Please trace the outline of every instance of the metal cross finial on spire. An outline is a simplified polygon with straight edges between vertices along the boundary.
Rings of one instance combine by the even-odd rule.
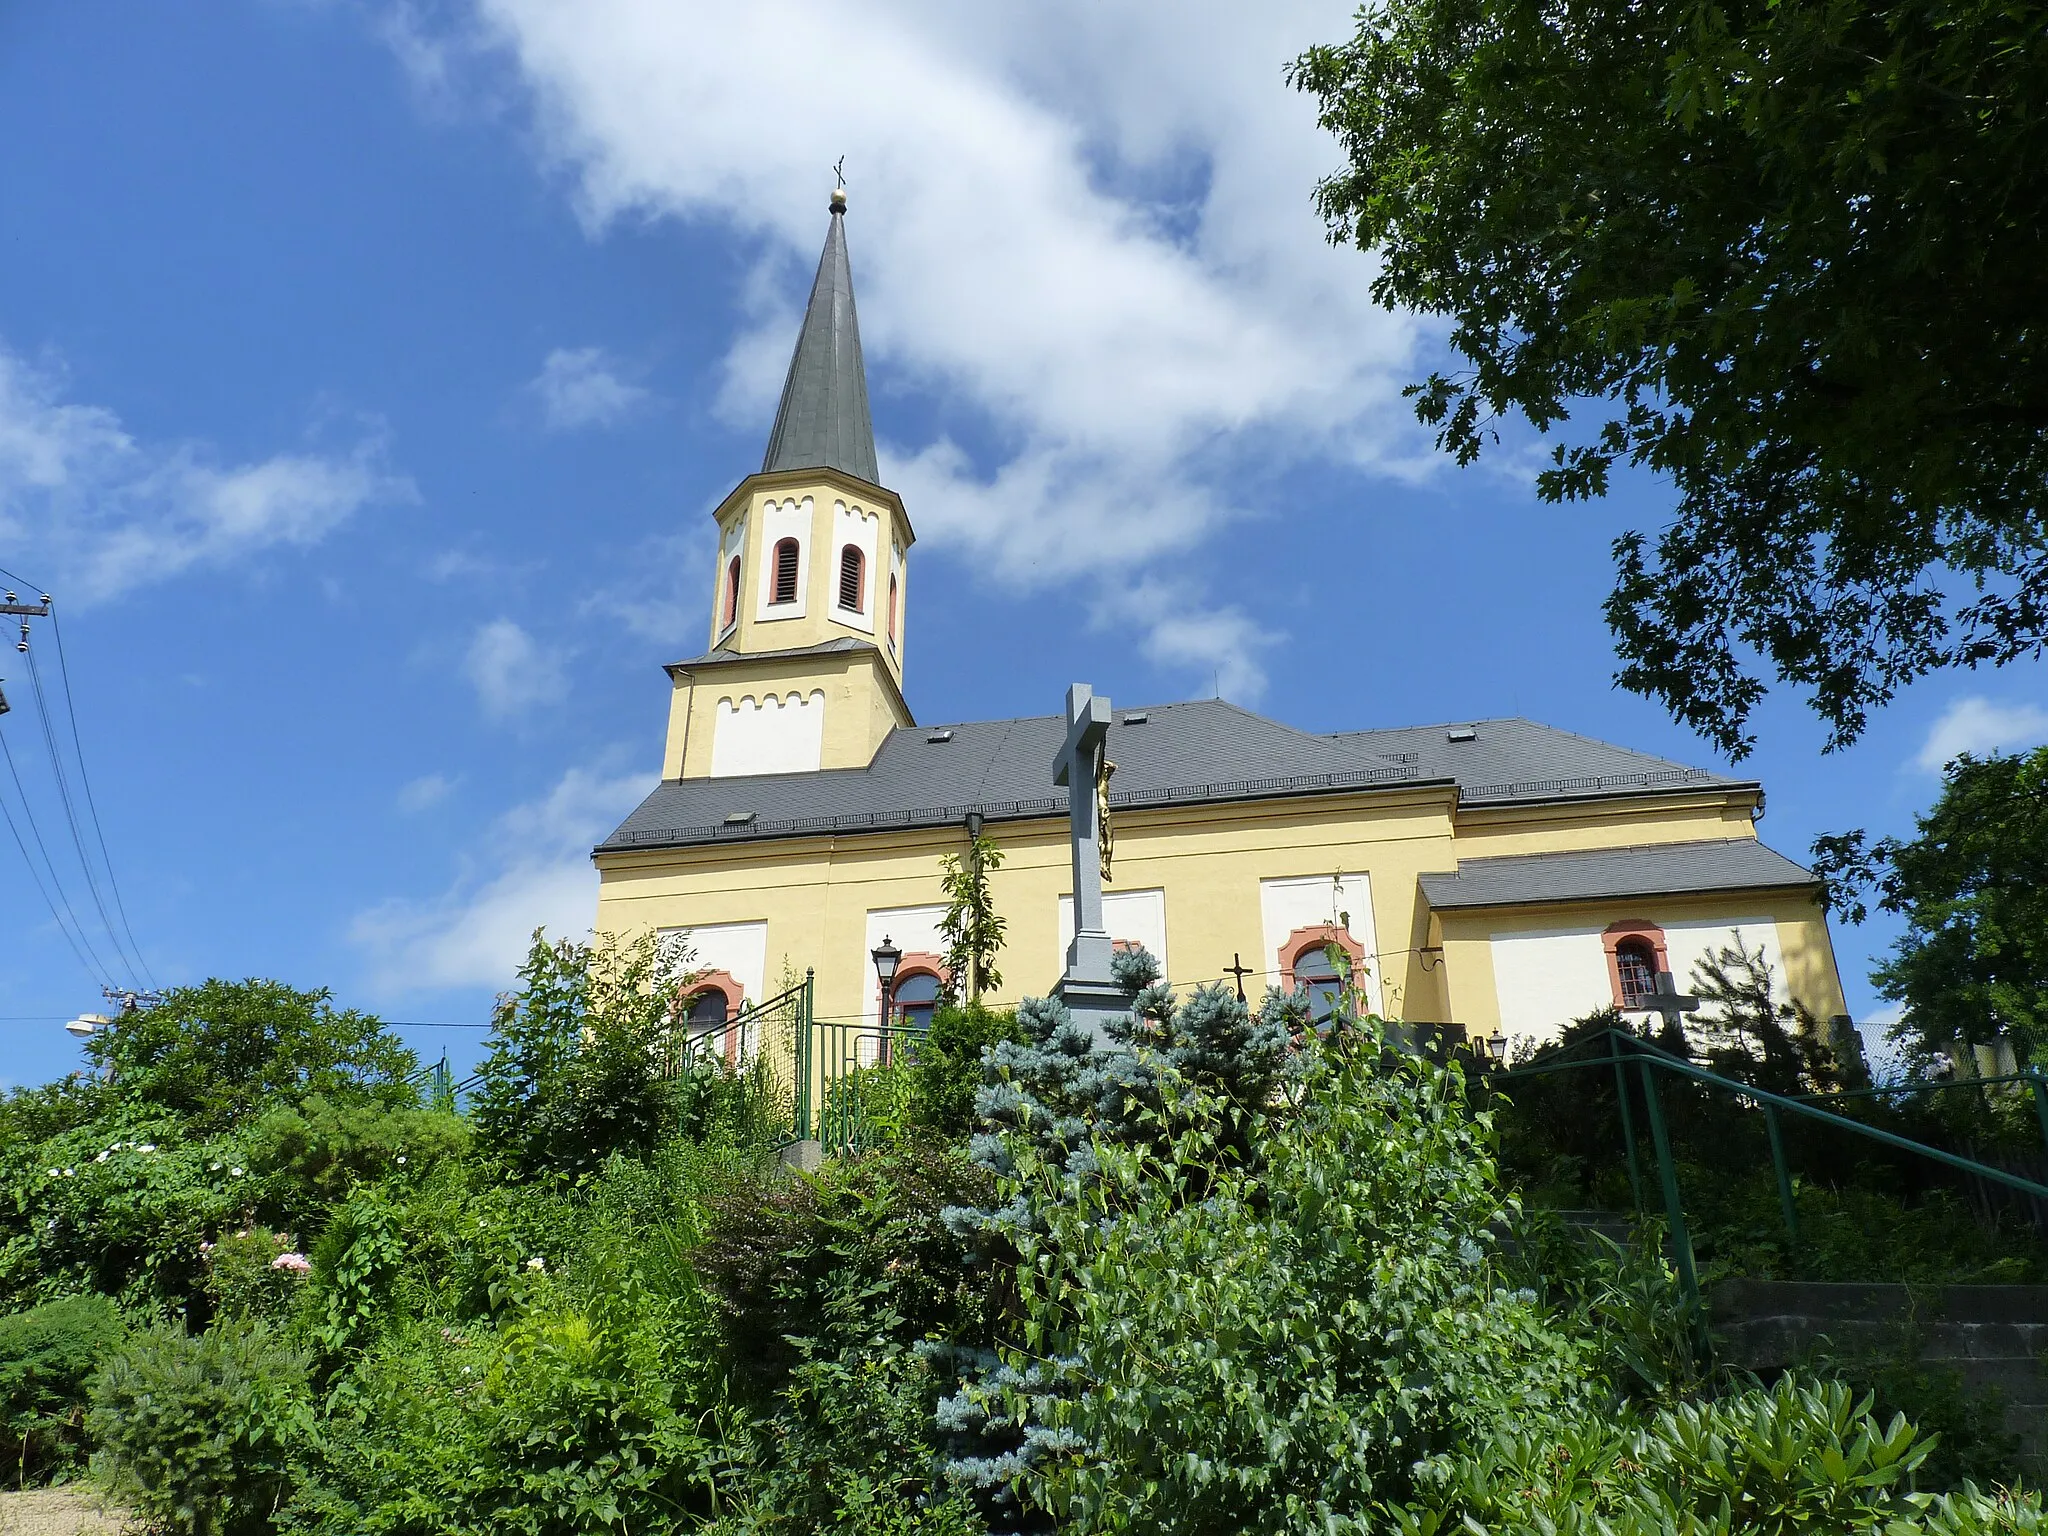
[[[842,214],[847,207],[846,186],[843,170],[845,157],[841,156],[833,167],[836,183],[830,199],[830,209],[835,214]]]

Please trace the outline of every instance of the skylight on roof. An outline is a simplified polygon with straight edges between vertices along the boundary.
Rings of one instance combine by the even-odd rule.
[[[754,810],[730,812],[724,818],[724,823],[729,826],[743,826],[753,823],[757,814]]]
[[[1450,728],[1447,732],[1447,741],[1455,743],[1472,741],[1476,739],[1476,727],[1470,726],[1459,726]]]
[[[929,744],[941,744],[949,742],[953,739],[954,733],[951,729],[942,729],[930,733],[926,739]]]
[[[1125,726],[1146,724],[1149,720],[1149,711],[1136,711],[1125,714],[1121,722]]]

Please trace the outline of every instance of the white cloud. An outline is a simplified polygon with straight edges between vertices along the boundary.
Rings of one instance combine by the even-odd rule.
[[[382,439],[372,434],[343,454],[281,453],[257,462],[223,466],[200,444],[153,446],[137,443],[110,409],[63,400],[62,381],[54,372],[34,366],[0,346],[0,533],[21,552],[20,562],[51,573],[68,598],[101,601],[200,567],[228,567],[268,549],[312,546],[367,505],[417,500],[411,481],[389,469]]]
[[[519,624],[505,618],[482,624],[473,637],[462,664],[463,674],[476,690],[481,708],[492,719],[508,719],[534,707],[559,700],[567,691],[566,675],[559,656],[542,648]]]
[[[649,776],[576,768],[566,772],[544,797],[515,808],[496,822],[481,843],[490,852],[472,864],[441,896],[426,900],[394,898],[356,916],[350,937],[368,956],[371,984],[386,994],[458,986],[510,987],[536,927],[555,937],[586,937],[595,914],[597,881],[588,852],[653,787]]]
[[[1913,764],[1922,772],[1939,775],[1947,764],[1963,753],[1981,756],[1985,754],[2032,747],[2048,741],[2048,710],[2032,704],[2000,705],[1980,696],[1968,696],[1952,702],[1935,722]]]
[[[530,387],[541,401],[545,422],[551,430],[565,430],[616,425],[627,418],[649,398],[648,391],[621,379],[603,349],[593,347],[577,349],[558,349],[551,351]]]
[[[744,307],[750,321],[727,355],[725,408],[765,425],[793,333],[785,295],[800,293],[823,234],[827,165],[843,151],[853,183],[850,230],[868,359],[897,383],[945,397],[992,450],[945,439],[884,444],[884,476],[903,491],[926,538],[973,551],[975,569],[1023,586],[1080,580],[1103,589],[1174,567],[1290,467],[1335,460],[1406,474],[1429,455],[1398,393],[1419,338],[1418,324],[1370,303],[1371,262],[1327,245],[1308,198],[1339,152],[1280,74],[1302,47],[1348,34],[1349,6],[1336,0],[1255,6],[1066,0],[1026,9],[907,0],[855,7],[805,0],[708,9],[651,0],[475,0],[480,33],[509,53],[533,94],[541,152],[570,174],[589,223],[653,214],[724,222],[760,254]],[[1166,635],[1150,642],[1169,657],[1188,643]]]
[[[446,799],[458,781],[438,772],[415,778],[401,787],[396,796],[398,807],[407,814],[415,814],[431,808]]]

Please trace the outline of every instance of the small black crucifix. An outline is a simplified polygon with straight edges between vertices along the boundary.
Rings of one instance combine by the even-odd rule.
[[[1247,1001],[1243,978],[1254,972],[1242,965],[1241,954],[1233,953],[1233,966],[1224,969],[1225,974],[1233,975],[1236,979],[1237,998],[1241,1004]]]

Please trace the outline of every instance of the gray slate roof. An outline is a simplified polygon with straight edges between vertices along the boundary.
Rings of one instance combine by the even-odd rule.
[[[762,471],[834,468],[873,484],[880,483],[841,207],[833,206],[828,234],[762,466]]]
[[[1460,860],[1455,874],[1423,874],[1419,882],[1432,908],[1442,911],[1551,901],[1805,887],[1816,883],[1812,872],[1751,837],[1720,840],[1633,846],[1628,848]]]
[[[1222,802],[1429,783],[1455,783],[1465,801],[1577,798],[1742,782],[1517,719],[1473,723],[1474,740],[1452,744],[1447,725],[1324,736],[1303,732],[1217,699],[1117,711],[1107,750],[1119,767],[1112,783],[1112,804],[1127,808]],[[599,848],[599,852],[956,824],[972,809],[995,821],[1064,815],[1065,792],[1053,787],[1054,760],[1066,734],[1062,717],[1050,715],[894,730],[867,768],[662,782]]]

